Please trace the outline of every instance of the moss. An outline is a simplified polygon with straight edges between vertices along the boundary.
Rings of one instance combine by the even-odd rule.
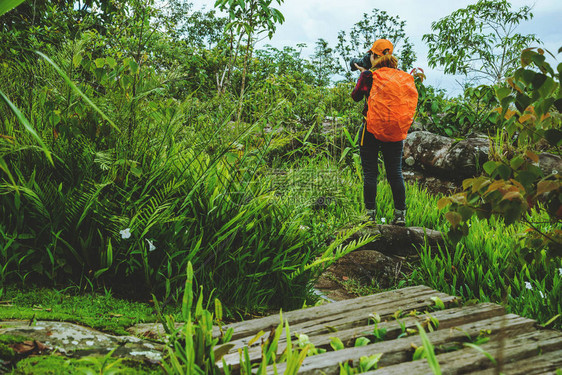
[[[31,340],[30,338],[22,336],[18,336],[2,334],[0,336],[0,344],[5,344],[7,345],[19,343]]]
[[[136,302],[119,299],[108,293],[104,294],[89,293],[89,294],[74,295],[67,292],[41,288],[30,288],[22,290],[13,286],[7,286],[4,291],[4,298],[12,301],[11,305],[0,308],[0,320],[16,319],[21,320],[40,320],[63,321],[85,325],[106,332],[119,335],[127,335],[126,328],[138,323],[153,322],[157,320],[157,316],[153,313],[154,307],[148,303]],[[173,307],[168,307],[163,313],[170,314],[176,313]]]
[[[82,373],[104,373],[109,370],[113,371],[120,374],[137,374],[141,375],[162,374],[163,372],[159,366],[155,365],[150,365],[141,362],[128,360],[119,361],[119,359],[113,358],[107,359],[103,357],[88,357],[80,359],[69,358],[58,355],[52,355],[48,356],[30,357],[19,362],[11,374],[24,375],[60,375]]]
[[[11,349],[8,345],[1,343],[0,344],[0,359],[7,361],[9,361],[13,359],[15,355],[15,353],[12,348]]]
[[[15,352],[10,346],[10,345],[22,342],[29,340],[29,338],[21,336],[7,335],[0,335],[0,359],[7,361],[11,361],[15,356]]]

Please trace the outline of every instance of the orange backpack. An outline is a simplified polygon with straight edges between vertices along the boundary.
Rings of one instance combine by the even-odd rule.
[[[408,131],[413,121],[418,100],[418,93],[415,85],[413,76],[400,70],[384,67],[373,71],[373,82],[368,101],[368,110],[366,120],[367,126],[367,130],[374,135],[376,139],[386,142],[397,142],[405,139]]]

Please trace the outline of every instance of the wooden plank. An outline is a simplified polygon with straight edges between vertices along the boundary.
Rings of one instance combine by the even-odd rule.
[[[522,360],[522,361],[513,362],[503,366],[501,370],[503,374],[516,375],[539,375],[550,374],[555,375],[557,370],[562,371],[562,350],[558,350],[558,351],[546,353]],[[496,375],[496,369],[489,369],[483,371],[471,372],[470,375]]]
[[[504,308],[497,304],[486,303],[477,305],[432,312],[430,315],[439,321],[439,329],[441,330],[464,324],[497,316],[503,315],[505,312]],[[337,337],[341,339],[346,346],[352,346],[356,338],[365,337],[374,341],[373,329],[374,325],[365,325],[341,331],[312,336],[309,336],[311,342],[317,348],[323,348],[330,349],[331,337]],[[401,322],[406,329],[411,328],[415,328],[415,322],[422,323],[428,319],[428,315],[424,314],[415,317],[407,316],[398,320],[387,321],[379,323],[378,329],[386,329],[385,340],[392,340],[402,334]],[[232,353],[225,356],[225,362],[238,369],[239,355],[236,347]],[[261,347],[258,345],[249,349],[249,355],[252,362],[258,362],[261,358]],[[286,339],[283,335],[278,344],[278,353],[282,353],[286,347]],[[295,327],[291,327],[291,332],[302,334]]]
[[[333,352],[307,357],[299,370],[299,374],[330,375],[339,373],[339,364],[345,362],[353,363],[354,367],[358,366],[360,357],[372,355],[378,353],[383,353],[380,362],[380,366],[389,366],[403,362],[410,361],[413,353],[412,344],[419,346],[422,345],[420,337],[416,336],[406,337],[386,342],[382,342],[356,348],[349,348]],[[433,346],[457,346],[467,340],[467,336],[475,337],[483,330],[489,330],[492,335],[501,330],[506,337],[510,337],[522,332],[528,332],[534,328],[535,321],[512,314],[483,320],[448,329],[435,331],[428,334]],[[285,369],[285,364],[281,364],[277,366],[277,373],[283,373]],[[273,373],[273,368],[268,368],[268,373]]]
[[[520,360],[523,364],[530,358],[543,353],[548,353],[554,350],[562,350],[562,334],[555,331],[533,331],[510,338],[506,338],[503,342],[499,334],[492,336],[489,342],[479,346],[497,360],[502,355],[504,364]],[[488,369],[493,371],[495,366],[491,360],[477,350],[469,347],[453,352],[437,355],[437,359],[444,374],[465,374],[469,372],[482,375],[482,371]],[[413,362],[407,362],[364,373],[366,375],[416,374],[433,374],[426,359]],[[512,374],[512,371],[505,371],[505,365],[502,370],[503,373]]]
[[[405,313],[416,310],[422,310],[434,305],[433,297],[438,297],[446,304],[453,302],[457,298],[445,294],[433,291],[429,291],[428,293],[416,296],[415,298],[410,298],[397,301],[391,301],[354,310],[344,311],[296,323],[289,319],[289,324],[291,331],[309,335],[309,336],[343,330],[359,326],[367,326],[369,323],[369,318],[370,314],[378,313],[382,319],[388,318],[398,311]],[[237,348],[245,346],[255,336],[252,336],[230,341]],[[267,327],[261,328],[264,332],[281,324],[278,315],[276,326]]]
[[[364,297],[336,302],[325,305],[317,306],[301,310],[297,310],[283,313],[283,319],[289,321],[291,325],[335,315],[344,311],[366,308],[392,302],[414,298],[418,296],[439,292],[425,286],[415,286],[376,294]],[[278,326],[280,322],[279,315],[277,314],[261,318],[225,325],[224,329],[233,328],[233,340],[244,338],[252,337],[261,330],[267,331],[272,327]]]

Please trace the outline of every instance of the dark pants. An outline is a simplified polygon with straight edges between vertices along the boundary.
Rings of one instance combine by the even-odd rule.
[[[376,201],[378,170],[378,158],[379,150],[382,152],[387,178],[391,188],[394,202],[394,208],[398,210],[406,210],[405,197],[405,188],[402,170],[403,141],[395,142],[383,142],[376,139],[374,135],[365,130],[363,135],[363,126],[360,130],[360,141],[362,137],[363,142],[360,148],[360,153],[362,165],[364,182],[364,200],[365,208],[369,210],[376,209]]]

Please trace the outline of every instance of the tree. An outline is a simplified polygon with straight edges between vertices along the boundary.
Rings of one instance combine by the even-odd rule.
[[[321,38],[316,41],[315,51],[312,57],[312,63],[313,69],[315,73],[316,79],[316,84],[320,86],[324,86],[330,84],[330,77],[334,72],[337,68],[337,63],[335,58],[333,54],[333,49],[328,46],[328,42]]]
[[[402,21],[398,16],[394,17],[385,12],[378,9],[373,9],[370,15],[363,13],[363,19],[355,24],[348,33],[341,31],[338,34],[338,42],[335,49],[339,56],[338,73],[344,75],[347,80],[351,80],[352,76],[349,64],[350,58],[363,56],[371,47],[374,41],[382,38],[390,40],[393,44],[395,48],[393,53],[399,60],[399,67],[404,70],[410,69],[416,58],[413,48],[404,30],[407,21]]]
[[[227,29],[235,29],[238,34],[246,36],[246,42],[240,96],[240,102],[237,119],[240,121],[248,64],[251,59],[253,48],[258,36],[263,33],[267,33],[267,36],[271,39],[276,29],[276,24],[285,22],[282,14],[278,9],[271,7],[273,0],[241,0],[237,1],[227,0],[217,0],[214,6],[223,11],[227,11],[231,22],[227,25]],[[280,5],[284,0],[275,0]]]
[[[514,32],[520,22],[531,19],[533,15],[529,6],[522,7],[516,11],[511,11],[511,4],[506,0],[480,0],[476,4],[470,5],[466,8],[460,9],[432,24],[432,34],[425,34],[422,39],[427,42],[429,47],[428,62],[430,67],[443,66],[446,74],[459,74],[470,75],[477,80],[485,79],[495,83],[500,81],[516,68],[520,51],[532,43],[540,43],[539,39],[533,34],[523,35]]]
[[[216,10],[204,11],[205,10],[192,11],[193,5],[189,1],[183,0],[168,0],[167,16],[171,23],[169,31],[170,37],[183,40],[190,46],[196,47],[202,49],[204,48],[211,49],[217,46],[220,41],[224,39],[223,31],[228,23],[228,18],[217,16]]]

